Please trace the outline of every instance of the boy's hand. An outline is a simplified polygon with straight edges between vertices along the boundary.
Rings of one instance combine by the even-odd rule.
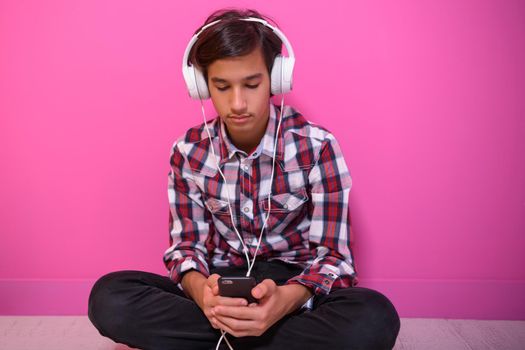
[[[212,274],[214,275],[209,276],[203,288],[202,304],[198,303],[199,305],[210,322],[213,328],[218,329],[220,328],[212,322],[213,317],[212,312],[213,307],[220,305],[226,306],[235,307],[247,306],[247,301],[242,298],[237,298],[223,297],[219,295],[218,284],[218,280],[221,276],[217,274]]]
[[[281,286],[277,286],[273,280],[267,279],[262,282],[252,289],[252,295],[259,300],[259,304],[252,304],[246,306],[218,303],[211,307],[211,318],[208,316],[214,328],[222,329],[235,337],[254,336],[260,336],[269,328],[283,317],[296,309],[305,303],[312,295],[310,291],[305,287],[297,284]],[[212,292],[216,291],[218,296],[218,288],[215,283]]]
[[[214,328],[218,329],[218,327],[212,323],[212,308],[219,305],[235,307],[246,306],[248,302],[242,298],[219,297],[217,280],[221,277],[217,274],[213,274],[207,278],[200,273],[195,271],[191,271],[184,275],[182,283],[184,289],[197,304],[201,309]]]

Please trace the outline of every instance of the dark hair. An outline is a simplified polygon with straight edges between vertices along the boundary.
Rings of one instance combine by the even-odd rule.
[[[202,71],[207,83],[208,77],[208,66],[216,60],[231,57],[247,55],[257,48],[261,47],[268,72],[270,75],[274,59],[282,50],[282,42],[276,34],[269,28],[260,23],[239,20],[248,17],[255,17],[263,19],[270,23],[270,19],[266,16],[263,17],[259,12],[249,9],[242,10],[238,9],[222,9],[214,12],[208,17],[203,25],[194,32],[197,33],[205,25],[217,20],[222,20],[203,31],[200,35],[190,51],[189,60],[192,64],[198,66]]]

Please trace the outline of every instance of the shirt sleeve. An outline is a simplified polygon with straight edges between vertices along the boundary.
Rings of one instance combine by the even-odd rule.
[[[209,268],[207,262],[207,252],[205,244],[210,228],[209,221],[206,217],[207,213],[203,201],[201,192],[195,182],[187,159],[183,151],[183,141],[180,140],[174,144],[170,156],[171,169],[168,175],[169,223],[170,246],[164,253],[163,261],[169,272],[169,277],[176,283],[180,283],[183,274],[190,270],[195,270],[209,277]]]
[[[352,183],[350,174],[337,141],[330,133],[323,143],[318,160],[308,175],[312,203],[311,208],[311,222],[309,234],[310,249],[314,252],[314,261],[305,268],[301,274],[287,281],[287,283],[301,284],[307,287],[315,294],[327,294],[333,289],[345,288],[355,286],[358,281],[355,269],[350,245],[351,227],[349,208],[349,195]]]

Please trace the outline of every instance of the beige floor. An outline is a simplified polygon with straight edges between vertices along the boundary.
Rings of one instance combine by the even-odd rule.
[[[503,350],[514,350],[525,349],[525,321],[491,321],[469,320],[429,319],[403,318],[401,330],[394,350],[413,350],[417,349],[432,350],[458,350],[463,349],[476,350],[480,349]],[[0,316],[0,350],[63,350],[67,349],[80,350],[130,350],[127,346],[116,343],[100,335],[85,316],[15,316]]]

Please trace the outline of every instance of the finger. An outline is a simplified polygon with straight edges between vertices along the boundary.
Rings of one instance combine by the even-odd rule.
[[[246,335],[251,334],[251,335],[255,334],[256,330],[254,321],[237,320],[233,318],[222,316],[215,316],[214,319],[216,323],[220,328],[237,337]]]
[[[265,279],[254,288],[252,290],[252,295],[257,299],[261,299],[270,295],[273,294],[277,287],[274,281],[270,279]]]
[[[239,320],[254,320],[258,319],[257,315],[261,312],[253,307],[244,307],[228,306],[220,305],[216,306],[212,309],[212,315],[219,317],[220,316],[233,318]]]
[[[207,283],[210,288],[213,288],[219,282],[217,282],[218,280],[221,276],[217,274],[213,274],[209,276],[207,280]]]
[[[228,297],[216,296],[214,305],[235,306],[239,307],[242,306],[247,306],[248,302],[243,298],[234,298]]]
[[[218,326],[217,321],[214,317],[210,317],[209,320],[209,321],[211,325],[214,329],[220,329],[219,324]]]
[[[211,288],[213,294],[217,296],[219,295],[219,289],[218,285],[214,285],[216,286],[213,286],[213,288]]]
[[[238,332],[231,329],[231,328],[224,324],[220,321],[218,319],[214,318],[213,321],[214,324],[220,329],[233,336],[238,337],[246,336],[249,334],[242,332]]]

